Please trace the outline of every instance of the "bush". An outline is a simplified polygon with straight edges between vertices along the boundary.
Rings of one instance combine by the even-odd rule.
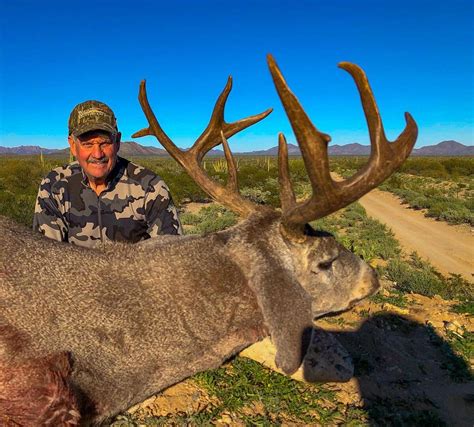
[[[395,288],[401,291],[409,293],[412,292],[431,297],[435,295],[442,295],[444,292],[444,285],[439,276],[434,273],[433,269],[427,266],[419,268],[415,268],[411,265],[399,259],[394,259],[389,261],[388,265],[384,269],[384,274],[387,278],[395,283]]]
[[[36,198],[40,182],[49,171],[61,164],[67,163],[66,159],[57,159],[53,158],[41,161],[40,155],[31,157],[21,158],[16,157],[8,158],[2,158],[0,164],[0,214],[7,216],[27,226],[31,226]]]
[[[438,295],[446,299],[472,299],[474,296],[474,290],[471,283],[465,280],[459,275],[452,274],[446,279],[427,262],[422,260],[416,253],[412,253],[409,260],[405,262],[398,258],[390,260],[387,266],[382,269],[384,275],[390,280],[394,282],[397,289],[403,292],[411,292],[416,293],[430,297]]]
[[[315,221],[311,224],[315,229],[328,231],[334,235],[337,240],[347,248],[367,261],[379,258],[387,260],[392,257],[398,256],[400,252],[400,248],[391,231],[384,225],[375,220],[367,217],[365,210],[359,203],[354,203],[342,211],[320,220]]]
[[[270,191],[265,191],[258,187],[253,188],[245,187],[240,190],[241,195],[247,198],[253,202],[259,204],[267,204],[272,194]]]
[[[179,216],[184,226],[185,225],[194,226],[185,232],[189,234],[205,234],[222,230],[236,224],[237,220],[237,215],[221,206],[217,205],[212,205],[210,206],[201,208],[198,214],[184,213]]]

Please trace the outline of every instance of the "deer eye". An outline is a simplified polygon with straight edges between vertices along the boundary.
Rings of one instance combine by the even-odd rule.
[[[329,270],[327,269],[331,268],[333,260],[328,261],[322,262],[318,264],[319,269],[324,270]]]
[[[329,270],[332,266],[333,262],[337,259],[339,254],[336,254],[329,259],[328,259],[319,263],[318,264],[318,268],[321,270]]]

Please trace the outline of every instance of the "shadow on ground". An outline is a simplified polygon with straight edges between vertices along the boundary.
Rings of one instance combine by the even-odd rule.
[[[334,332],[339,342],[346,348],[353,358],[355,367],[355,375],[362,405],[369,415],[371,425],[429,425],[472,426],[474,419],[474,382],[466,362],[455,354],[449,344],[438,335],[431,327],[420,324],[398,315],[383,313],[372,317],[365,321],[357,331],[347,332]]]

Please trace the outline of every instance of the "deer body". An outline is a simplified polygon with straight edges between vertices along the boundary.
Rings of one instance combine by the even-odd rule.
[[[275,297],[282,305],[270,303],[270,309],[281,312],[271,314],[281,328],[291,329],[290,322],[303,325],[286,341],[298,364],[288,370],[296,370],[304,355],[301,343],[303,328],[312,326],[310,299],[301,302],[297,296],[303,293],[295,277],[296,266],[291,250],[274,228],[279,226],[274,214],[257,216],[228,230],[200,238],[195,236],[165,237],[144,242],[140,245],[111,244],[102,250],[89,250],[50,240],[2,218],[0,222],[5,250],[2,254],[1,303],[0,325],[9,327],[16,336],[14,352],[11,343],[0,340],[0,356],[13,362],[69,351],[73,362],[71,381],[84,400],[80,404],[93,407],[95,420],[99,421],[145,399],[152,394],[197,372],[216,367],[233,354],[268,335],[270,327],[260,306],[256,292],[267,298]],[[344,273],[349,275],[336,280],[349,280],[350,286],[341,285],[344,309],[354,300],[363,298],[377,287],[372,271],[361,261],[347,251],[354,264]],[[279,280],[288,291],[288,300],[281,301]],[[334,296],[322,294],[320,304],[327,305]],[[361,276],[360,286],[354,286],[352,275]],[[34,248],[35,256],[25,261],[26,254]],[[328,251],[320,254],[323,260],[333,255]],[[331,242],[326,250],[333,250],[337,243]]]
[[[10,225],[6,231],[2,223],[3,242],[7,233],[7,249],[2,256],[2,269],[7,272],[1,279],[1,326],[12,326],[23,346],[10,356],[14,360],[34,358],[65,351],[70,352],[73,360],[72,381],[94,406],[99,419],[125,409],[163,388],[199,371],[219,366],[227,358],[266,335],[263,320],[256,301],[243,273],[222,250],[223,243],[213,236],[203,239],[192,237],[180,237],[162,245],[154,245],[153,250],[129,245],[112,245],[104,251],[82,250],[71,245],[56,243]],[[35,257],[25,263],[25,241],[35,246]],[[0,337],[0,354],[8,356],[9,349]]]
[[[202,237],[190,236],[156,238],[137,245],[109,244],[101,250],[87,249],[49,240],[4,218],[0,219],[0,415],[16,424],[73,426],[79,423],[98,422],[197,372],[218,366],[228,357],[269,334],[276,348],[276,365],[289,375],[298,369],[307,351],[313,318],[347,309],[377,290],[379,285],[374,272],[367,264],[337,243],[331,235],[313,230],[307,223],[337,210],[355,200],[388,177],[407,157],[416,139],[416,125],[408,114],[406,128],[394,144],[386,141],[377,108],[364,73],[355,64],[340,65],[352,74],[359,88],[374,148],[368,165],[347,181],[335,182],[330,177],[327,156],[328,136],[315,129],[287,85],[271,56],[269,65],[276,87],[297,137],[313,191],[312,197],[303,202],[297,202],[290,181],[286,141],[281,133],[279,139],[279,173],[281,212],[265,206],[256,206],[239,194],[236,167],[225,138],[263,119],[270,111],[231,123],[224,122],[224,106],[231,87],[230,79],[217,101],[208,127],[189,150],[179,150],[162,130],[147,100],[145,84],[141,83],[139,99],[150,126],[138,132],[133,136],[155,135],[167,150],[209,195],[247,219],[227,230]],[[226,187],[212,180],[201,166],[203,155],[223,143],[230,177]]]

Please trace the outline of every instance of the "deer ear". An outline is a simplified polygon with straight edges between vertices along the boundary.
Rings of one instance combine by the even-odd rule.
[[[255,293],[267,327],[277,351],[275,364],[286,373],[290,375],[298,369],[302,362],[311,339],[312,322],[311,301],[309,296],[295,279],[290,277],[283,269],[279,271],[273,271],[271,275],[267,274],[256,277],[251,286]]]

